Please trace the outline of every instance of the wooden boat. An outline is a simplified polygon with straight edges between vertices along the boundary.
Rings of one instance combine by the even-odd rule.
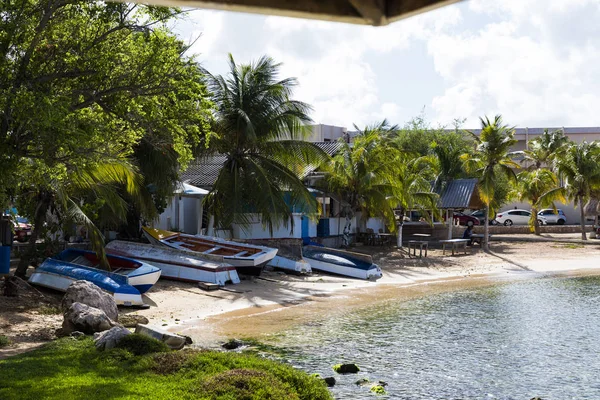
[[[133,306],[145,306],[141,295],[153,286],[160,276],[160,269],[136,260],[115,256],[107,256],[109,263],[115,270],[111,272],[93,267],[98,264],[98,259],[95,253],[78,249],[69,249],[62,252],[56,257],[47,259],[33,272],[28,282],[61,291],[65,291],[72,282],[79,280],[90,281],[102,289],[113,295],[118,305]]]
[[[264,265],[274,258],[277,253],[277,249],[266,247],[231,241],[219,238],[166,231],[147,227],[142,227],[143,231],[151,244],[164,245],[169,247],[194,253],[200,256],[213,255],[222,256],[224,261],[234,266],[240,274],[259,276]]]
[[[155,246],[150,244],[114,240],[107,244],[105,249],[108,254],[129,257],[145,262],[161,269],[162,272],[161,277],[170,279],[193,282],[207,282],[217,284],[222,286],[229,282],[236,284],[241,282],[235,268],[229,264],[223,262],[222,257],[214,256],[214,261],[201,258],[189,252],[173,249],[163,245],[159,246]]]
[[[340,275],[363,279],[374,280],[381,278],[382,274],[381,269],[375,264],[374,264],[370,255],[345,251],[337,249],[309,245],[303,247],[303,256],[305,260],[309,262],[313,270],[318,270]]]

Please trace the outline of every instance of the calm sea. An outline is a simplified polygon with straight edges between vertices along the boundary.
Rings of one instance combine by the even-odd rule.
[[[600,277],[580,278],[544,278],[434,295],[412,301],[390,302],[297,328],[288,332],[278,339],[277,344],[287,350],[286,360],[311,373],[317,372],[324,376],[335,376],[338,382],[332,391],[336,399],[353,399],[374,398],[368,387],[359,387],[353,383],[360,378],[387,381],[387,395],[379,398],[404,399],[527,399],[538,396],[545,400],[586,399],[600,399]],[[330,367],[339,362],[356,362],[362,370],[358,375],[336,375]]]

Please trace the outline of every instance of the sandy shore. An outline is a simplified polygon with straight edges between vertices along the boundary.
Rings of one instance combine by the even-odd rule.
[[[299,324],[308,323],[379,302],[413,298],[439,292],[497,283],[501,280],[532,279],[544,274],[600,275],[600,244],[515,242],[513,237],[510,242],[498,241],[493,243],[491,254],[474,247],[468,255],[442,255],[441,250],[430,250],[427,258],[408,258],[405,253],[389,248],[359,247],[354,250],[371,253],[385,274],[377,283],[317,273],[307,276],[294,276],[275,271],[267,272],[258,279],[243,280],[239,285],[228,285],[223,289],[207,292],[192,284],[162,280],[149,291],[145,300],[152,306],[146,310],[121,309],[122,313],[134,313],[146,316],[153,325],[161,326],[175,332],[191,336],[196,344],[211,347],[230,337],[265,338]],[[9,336],[15,344],[0,351],[0,358],[26,347],[31,347],[49,339],[52,331],[60,326],[61,316],[39,312],[38,300],[21,302],[4,298],[0,303],[0,334]],[[56,303],[59,296],[41,290],[46,309]]]
[[[210,346],[226,338],[260,337],[276,333],[294,326],[328,317],[335,313],[345,313],[354,309],[393,299],[408,299],[433,293],[496,283],[500,280],[526,279],[548,274],[600,275],[600,245],[583,245],[572,243],[495,242],[491,253],[486,253],[477,248],[471,249],[471,254],[454,256],[442,254],[441,250],[431,250],[427,258],[420,259],[410,258],[398,250],[383,248],[363,247],[356,250],[371,253],[384,272],[384,277],[376,282],[364,281],[316,273],[309,276],[294,276],[276,272],[267,272],[261,278],[243,281],[238,285],[228,285],[225,290],[206,292],[192,285],[163,281],[148,294],[148,302],[157,306],[136,313],[147,316],[153,324],[163,325],[171,331],[191,336],[199,345]]]

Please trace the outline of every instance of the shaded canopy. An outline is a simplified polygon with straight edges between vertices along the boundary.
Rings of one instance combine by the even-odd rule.
[[[460,1],[461,0],[143,0],[134,0],[134,2],[149,4],[173,6],[205,8],[233,11],[296,17],[379,26],[383,26],[395,21]]]
[[[468,209],[480,209],[485,207],[484,203],[481,201],[477,187],[478,179],[454,179],[447,182],[441,191],[439,202],[439,209],[451,209],[455,210]]]

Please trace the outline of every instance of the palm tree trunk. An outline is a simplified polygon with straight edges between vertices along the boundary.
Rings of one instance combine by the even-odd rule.
[[[538,210],[537,209],[535,206],[532,206],[532,215],[534,219],[534,234],[539,236],[540,235],[540,231],[539,220],[537,217]]]
[[[580,219],[581,228],[582,240],[587,240],[587,238],[585,230],[585,215],[583,205],[583,197],[580,196],[579,199]]]
[[[15,272],[15,276],[25,279],[27,270],[32,259],[34,258],[36,250],[36,243],[40,235],[40,232],[46,220],[47,213],[50,205],[51,196],[49,192],[44,191],[40,193],[34,216],[34,221],[31,234],[26,251],[21,255],[19,263]]]
[[[484,234],[485,250],[489,252],[489,205],[486,205],[485,211],[486,219],[485,217],[484,230]]]
[[[399,217],[399,220],[397,228],[397,247],[398,249],[402,249],[402,233],[404,218],[404,210],[401,210]]]

